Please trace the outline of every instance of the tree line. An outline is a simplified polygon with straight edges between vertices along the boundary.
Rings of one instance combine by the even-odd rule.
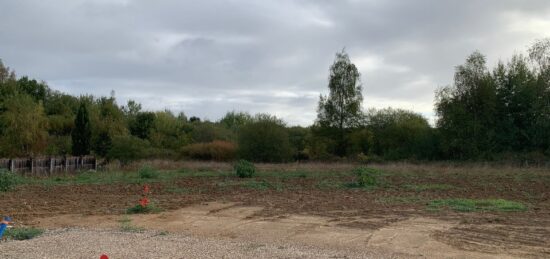
[[[283,120],[268,114],[251,115],[245,112],[231,111],[218,121],[204,121],[197,117],[188,117],[183,113],[176,114],[170,111],[145,111],[140,104],[131,100],[120,106],[114,97],[73,96],[51,89],[45,82],[18,75],[0,61],[0,157],[84,155],[91,154],[111,160],[118,160],[124,163],[137,159],[152,158],[184,158],[225,161],[240,158],[262,162],[282,162],[302,160],[320,160],[357,159],[363,161],[402,160],[490,160],[511,159],[546,160],[550,155],[550,38],[535,42],[528,50],[528,55],[516,54],[507,62],[500,62],[492,69],[488,69],[484,55],[477,51],[468,56],[465,63],[455,68],[454,84],[436,90],[435,111],[437,116],[436,125],[430,125],[425,117],[415,112],[394,108],[364,110],[360,73],[344,50],[337,53],[328,78],[328,96],[320,95],[317,120],[309,127],[287,126]]]

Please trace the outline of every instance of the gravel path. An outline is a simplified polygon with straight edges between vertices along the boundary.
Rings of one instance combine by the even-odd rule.
[[[99,258],[101,254],[106,253],[111,259],[124,258],[367,258],[372,257],[381,259],[381,255],[377,255],[347,251],[315,248],[285,244],[271,244],[248,242],[226,239],[207,239],[178,234],[166,234],[150,231],[135,233],[110,230],[63,229],[48,231],[41,236],[31,240],[21,241],[10,241],[0,243],[0,258]]]

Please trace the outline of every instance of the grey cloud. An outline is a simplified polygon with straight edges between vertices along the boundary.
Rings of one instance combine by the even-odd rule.
[[[0,59],[23,74],[45,80],[54,88],[74,94],[89,93],[107,95],[114,89],[121,103],[129,99],[137,99],[148,109],[170,109],[215,120],[229,110],[243,110],[251,112],[267,112],[279,115],[292,124],[308,125],[314,120],[318,94],[326,92],[328,69],[336,52],[345,47],[361,71],[366,107],[382,107],[388,105],[411,109],[433,118],[433,93],[436,87],[452,83],[453,67],[463,62],[467,55],[477,49],[488,55],[490,65],[524,49],[533,39],[550,36],[546,26],[550,26],[550,4],[546,0],[516,1],[440,1],[436,0],[404,1],[360,0],[350,1],[309,0],[305,1],[247,0],[215,1],[180,1],[96,0],[54,1],[23,0],[19,1],[0,1]]]

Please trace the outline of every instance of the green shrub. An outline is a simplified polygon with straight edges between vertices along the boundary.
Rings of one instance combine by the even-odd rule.
[[[144,179],[155,179],[159,177],[158,173],[155,169],[150,166],[147,165],[142,167],[138,170],[139,178]]]
[[[39,229],[31,227],[28,228],[26,227],[22,228],[11,228],[6,230],[5,237],[10,240],[26,240],[31,239],[37,236],[42,234],[44,231],[41,229]]]
[[[251,163],[251,162],[244,160],[239,160],[234,166],[234,170],[237,176],[241,178],[249,178],[253,176],[255,174],[256,170],[254,164]]]
[[[363,167],[359,167],[354,170],[354,174],[356,175],[356,182],[358,186],[363,187],[371,186],[375,186],[379,184],[380,173],[378,170],[370,168]]]
[[[13,173],[3,169],[0,169],[0,192],[5,192],[13,189],[20,181],[19,176]]]

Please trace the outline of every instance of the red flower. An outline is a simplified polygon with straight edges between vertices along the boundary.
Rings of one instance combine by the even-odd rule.
[[[148,185],[144,185],[143,190],[144,194],[148,194],[150,189]]]
[[[149,201],[146,197],[142,197],[144,198],[141,198],[139,202],[142,207],[146,207],[148,205]]]

